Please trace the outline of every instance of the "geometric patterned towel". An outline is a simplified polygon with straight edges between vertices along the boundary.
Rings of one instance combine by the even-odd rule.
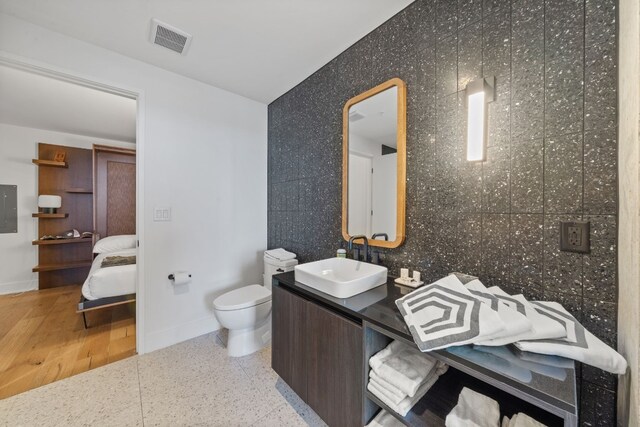
[[[565,325],[568,337],[560,339],[551,339],[531,341],[520,341],[515,344],[517,348],[523,351],[560,356],[579,361],[615,374],[625,374],[627,367],[627,362],[621,355],[601,341],[582,326],[561,304],[554,302],[536,301],[532,303],[538,312],[554,318]]]
[[[424,286],[397,300],[396,303],[419,349],[425,352],[457,345],[463,345],[484,340],[504,329],[505,325],[498,314],[489,306],[473,296],[455,276],[450,275],[429,285]]]
[[[525,341],[545,339],[560,339],[567,337],[567,331],[564,322],[558,320],[557,316],[553,316],[546,313],[538,311],[535,306],[528,301],[523,295],[509,295],[497,286],[487,289],[502,302],[518,312],[525,314],[532,324],[532,329],[513,338],[513,342],[527,340]]]
[[[504,330],[484,341],[479,341],[474,344],[489,346],[502,346],[519,340],[516,338],[532,330],[532,323],[525,315],[501,301],[495,296],[477,279],[471,281],[465,285],[469,292],[485,303],[490,305],[492,309],[496,311],[506,326]]]

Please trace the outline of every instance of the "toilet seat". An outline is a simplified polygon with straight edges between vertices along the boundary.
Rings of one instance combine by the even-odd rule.
[[[255,306],[267,302],[271,301],[272,296],[270,291],[261,285],[253,284],[230,291],[216,298],[213,303],[214,309],[222,311],[227,311],[238,310]]]

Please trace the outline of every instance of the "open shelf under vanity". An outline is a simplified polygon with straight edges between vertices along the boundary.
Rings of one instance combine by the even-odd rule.
[[[365,321],[363,333],[363,343],[364,369],[363,378],[365,391],[363,408],[365,424],[370,422],[380,409],[385,409],[404,424],[408,426],[445,426],[446,417],[456,405],[461,391],[465,387],[496,400],[500,406],[500,415],[510,417],[519,412],[523,412],[550,427],[559,426],[577,426],[575,398],[573,404],[541,393],[532,383],[531,391],[517,385],[500,375],[461,357],[441,350],[429,353],[435,358],[449,365],[448,371],[440,377],[423,398],[404,417],[395,412],[381,401],[372,393],[366,389],[370,368],[368,362],[369,358],[384,348],[394,339],[413,344],[405,338]],[[569,375],[565,381],[575,384],[575,377]],[[567,373],[572,374],[574,369],[568,369]]]

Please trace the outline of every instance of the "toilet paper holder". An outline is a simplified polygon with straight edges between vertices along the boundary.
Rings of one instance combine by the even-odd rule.
[[[174,274],[169,274],[168,277],[168,279],[173,281],[175,279]],[[188,277],[190,278],[193,276],[190,274],[188,274]]]

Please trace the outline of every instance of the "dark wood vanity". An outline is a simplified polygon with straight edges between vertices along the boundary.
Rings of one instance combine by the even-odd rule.
[[[344,425],[349,426],[361,425],[363,368],[362,363],[362,329],[361,325],[294,293],[277,286],[273,288],[272,327],[274,331],[272,345],[272,367],[285,382],[330,426]]]
[[[272,367],[278,374],[329,426],[362,426],[367,424],[381,408],[391,411],[366,389],[369,373],[368,359],[395,338],[415,346],[394,301],[413,289],[394,284],[391,278],[387,284],[347,299],[335,298],[295,281],[294,272],[274,276],[273,291],[273,311]],[[487,362],[479,352],[466,347],[430,352],[435,357],[451,367],[404,418],[392,412],[401,421],[408,426],[444,426],[444,419],[455,405],[461,389],[466,386],[499,401],[502,415],[510,416],[518,412],[525,412],[548,426],[576,426],[577,420],[575,365],[565,360],[565,367],[553,366],[554,360],[549,360],[554,376],[524,360],[519,364],[517,354],[510,363],[515,371],[504,370]],[[528,373],[526,377],[520,376],[521,372]]]

